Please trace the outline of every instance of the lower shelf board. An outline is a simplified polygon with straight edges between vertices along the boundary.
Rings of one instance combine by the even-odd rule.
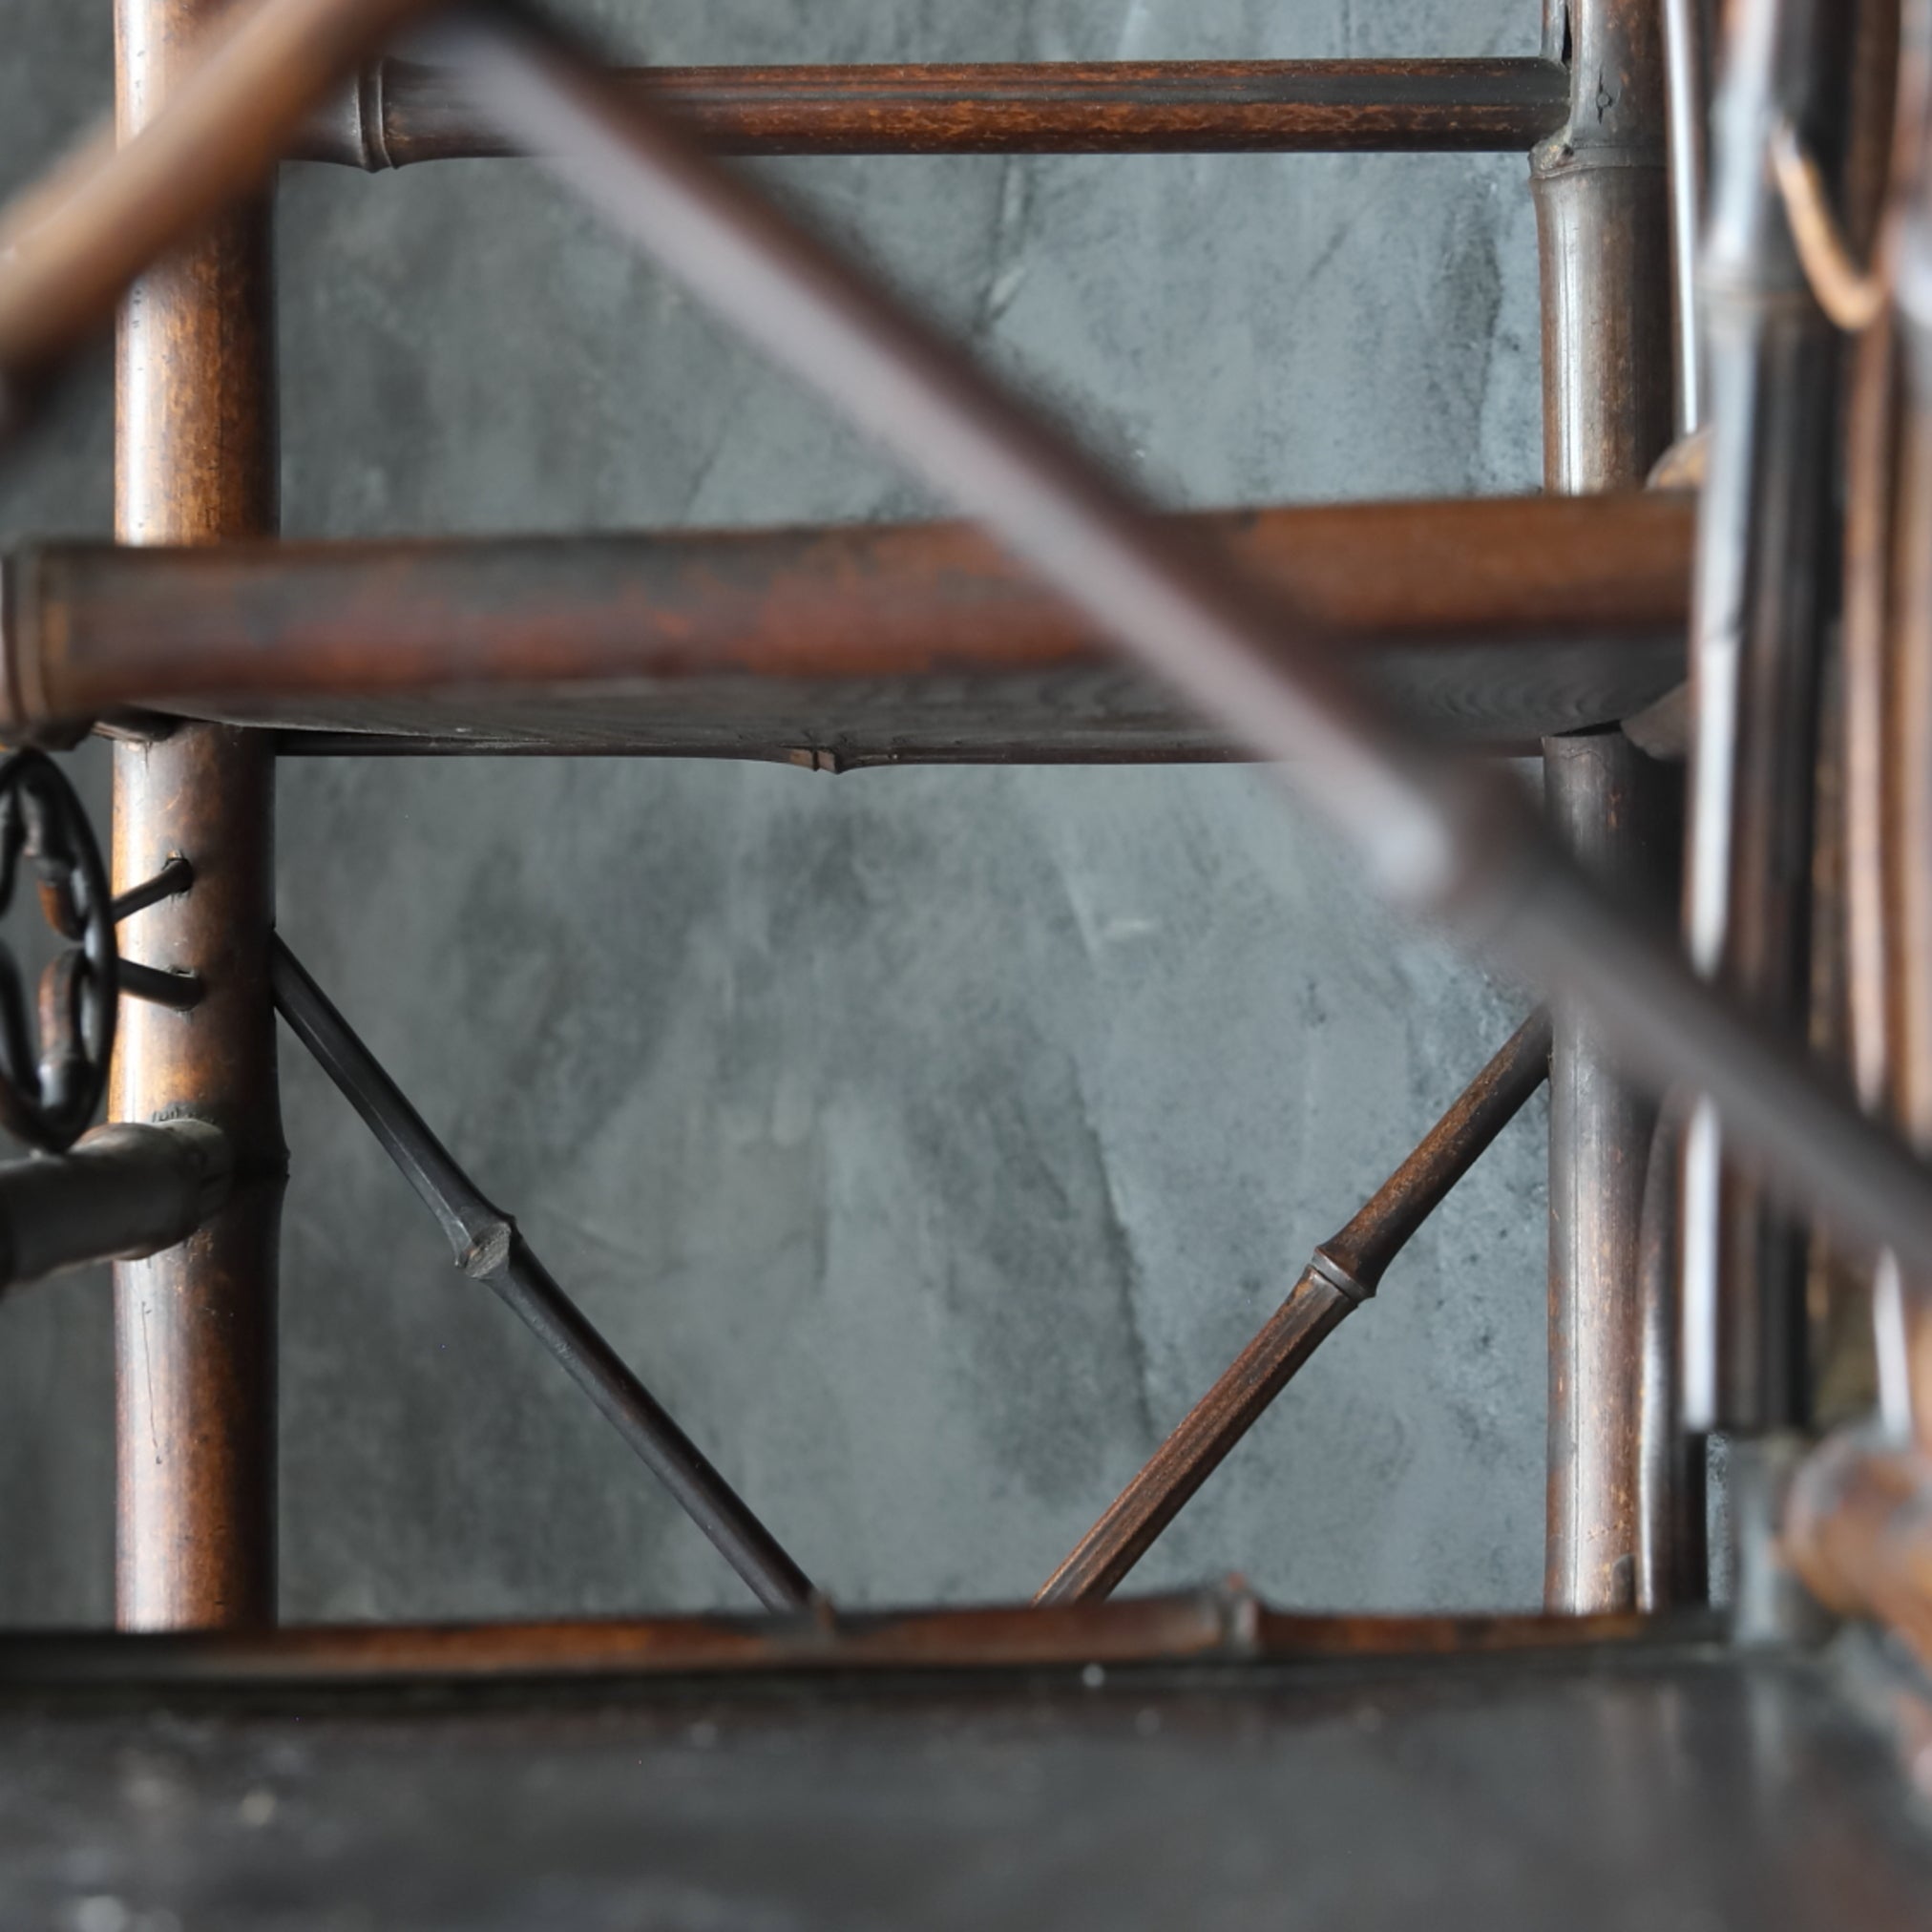
[[[318,1931],[334,1926],[515,1932],[534,1926],[1227,1928],[1461,1928],[1750,1926],[1756,1932],[1901,1932],[1932,1922],[1932,1850],[1888,1739],[1831,1657],[1628,1641],[1450,1657],[1363,1653],[978,1670],[802,1671],[426,1688],[404,1677],[360,1688],[37,1689],[13,1670],[0,1700],[0,1861],[9,1922]]]

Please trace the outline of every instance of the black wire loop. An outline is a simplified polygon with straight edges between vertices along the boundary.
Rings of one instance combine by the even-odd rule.
[[[39,982],[37,1030],[29,1018],[23,972],[7,941],[0,939],[0,1126],[37,1149],[64,1152],[92,1123],[104,1093],[114,1040],[118,992],[118,963],[106,870],[84,808],[72,785],[45,753],[24,748],[0,763],[0,916],[10,911],[24,858],[34,868],[41,913],[53,932],[68,943],[44,970]]]

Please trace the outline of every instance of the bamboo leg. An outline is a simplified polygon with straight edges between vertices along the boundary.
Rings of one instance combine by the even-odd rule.
[[[1810,998],[1810,863],[1822,660],[1834,598],[1833,484],[1838,374],[1835,333],[1812,298],[1766,164],[1767,132],[1781,116],[1800,127],[1836,183],[1855,9],[1818,0],[1755,0],[1731,9],[1713,140],[1712,212],[1703,265],[1712,435],[1693,590],[1692,684],[1695,695],[1684,925],[1691,961],[1742,1009],[1796,1042],[1803,1040]],[[1754,1437],[1803,1422],[1803,1232],[1749,1173],[1730,1165],[1712,1107],[1699,1106],[1687,1128],[1683,1186],[1685,1392],[1690,1426]]]
[[[198,974],[206,993],[191,1012],[136,1003],[124,1007],[114,1078],[112,1117],[136,1122],[193,1112],[223,1128],[236,1153],[231,1203],[187,1244],[116,1270],[117,1379],[117,1618],[123,1628],[239,1628],[272,1621],[275,1603],[275,1269],[284,1168],[266,959],[273,910],[273,759],[263,739],[226,727],[193,725],[157,743],[116,746],[114,871],[118,890],[145,881],[178,852],[193,865],[193,890],[133,915],[122,928],[122,949],[136,962]],[[116,527],[122,542],[188,544],[274,533],[277,477],[269,208],[264,201],[225,216],[139,278],[122,307],[117,358]],[[124,140],[148,120],[181,70],[191,37],[219,9],[209,0],[116,0],[117,120]]]
[[[1664,161],[1664,65],[1660,15],[1652,0],[1570,0],[1566,32],[1574,88],[1570,126],[1536,151],[1532,160],[1543,269],[1545,485],[1554,492],[1581,494],[1639,486],[1671,437],[1672,414],[1670,221]],[[1551,1070],[1549,1472],[1545,1606],[1574,1614],[1634,1608],[1642,1543],[1637,1501],[1655,1489],[1640,1481],[1642,1389],[1648,1367],[1637,1290],[1644,1182],[1656,1109],[1617,1067],[1596,1031],[1572,1009],[1558,1008]],[[1616,733],[1545,741],[1545,786],[1551,818],[1585,867],[1623,889],[1668,899],[1677,807],[1674,777]]]

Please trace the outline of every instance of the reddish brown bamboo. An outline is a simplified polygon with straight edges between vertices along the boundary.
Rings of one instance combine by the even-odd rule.
[[[1287,1299],[1231,1366],[1193,1408],[1038,1592],[1037,1604],[1088,1603],[1109,1595],[1337,1325],[1376,1292],[1388,1267],[1434,1210],[1544,1081],[1548,1073],[1551,1031],[1548,1016],[1540,1012],[1523,1024],[1396,1170],[1339,1233],[1321,1244]]]
[[[554,712],[577,686],[576,718],[548,727],[558,742],[720,750],[789,743],[889,749],[973,743],[1018,755],[1110,748],[1197,755],[1227,741],[1153,687],[1122,672],[1094,625],[974,530],[945,525],[502,541],[223,547],[138,553],[83,545],[23,550],[6,563],[0,614],[0,710],[7,729],[56,728],[135,705],[339,729],[481,727],[485,743],[546,743],[538,698]],[[1549,722],[1595,723],[1646,704],[1681,673],[1693,517],[1688,501],[1637,495],[1582,503],[1535,498],[1243,512],[1178,520],[1311,618],[1434,727],[1469,742],[1520,744]]]
[[[1673,428],[1670,218],[1665,169],[1666,91],[1662,12],[1655,0],[1577,0],[1570,10],[1571,72],[1577,92],[1567,125],[1532,158],[1542,257],[1545,485],[1554,492],[1591,493],[1639,487],[1670,441]],[[1640,1411],[1655,1402],[1644,1384],[1658,1363],[1645,1348],[1638,1292],[1641,1207],[1656,1111],[1646,1090],[1618,1064],[1602,1031],[1581,1009],[1559,1008],[1551,1071],[1548,1461],[1544,1605],[1557,1612],[1618,1611],[1636,1606],[1641,1547],[1664,1536],[1664,1522],[1640,1523],[1640,1499],[1665,1503],[1641,1479]],[[1679,780],[1617,732],[1545,744],[1545,791],[1552,823],[1581,865],[1625,897],[1668,907],[1674,880],[1681,790]]]
[[[235,1155],[229,1204],[184,1246],[116,1268],[117,1618],[125,1628],[244,1628],[272,1619],[275,1585],[275,1278],[284,1166],[266,959],[273,907],[273,763],[264,742],[220,726],[192,726],[158,743],[116,746],[114,873],[119,891],[152,878],[178,853],[193,866],[193,889],[136,914],[121,926],[121,949],[137,963],[198,974],[204,996],[190,1012],[130,1002],[123,1012],[114,1068],[113,1119],[140,1122],[190,1111],[222,1129]],[[226,215],[142,275],[123,307],[117,366],[116,526],[125,544],[198,544],[273,532],[277,476],[269,210],[260,200]],[[117,0],[118,117],[125,136],[148,123],[192,57],[192,41],[216,10],[206,0]]]
[[[1893,802],[1902,768],[1894,654],[1898,617],[1894,552],[1904,371],[1896,315],[1889,299],[1850,349],[1845,412],[1841,616],[1819,763],[1813,925],[1812,1041],[1814,1052],[1846,1068],[1861,1103],[1877,1117],[1894,1115],[1898,999],[1911,966],[1892,951],[1897,933],[1887,869],[1901,856]],[[1870,263],[1873,285],[1889,292],[1895,282],[1905,202],[1924,124],[1926,4],[1909,0],[1903,8],[1862,4],[1843,204],[1849,247]],[[1877,1378],[1871,1270],[1836,1260],[1814,1234],[1806,1289],[1813,1350],[1811,1379],[1816,1423],[1830,1426],[1870,1407]]]
[[[663,68],[614,69],[610,79],[627,95],[668,112],[715,152],[736,155],[821,155],[1430,151],[1523,151],[1564,124],[1568,80],[1557,63],[1535,59],[1435,60],[1223,61]],[[368,67],[314,116],[293,151],[294,157],[380,171],[430,160],[505,156],[517,150],[455,74],[390,58]]]
[[[0,1686],[158,1689],[213,1686],[343,1687],[389,1683],[467,1685],[612,1677],[891,1671],[1071,1670],[1150,1665],[1236,1665],[1250,1661],[1513,1655],[1707,1636],[1697,1622],[1666,1628],[1631,1618],[1303,1616],[1273,1611],[1244,1589],[1233,1586],[1114,1603],[1038,1606],[1016,1605],[794,1616],[693,1617],[482,1625],[302,1628],[254,1633],[108,1636],[92,1633],[0,1636]]]
[[[1922,1448],[1886,1442],[1868,1432],[1849,1432],[1830,1439],[1810,1457],[1794,1485],[1781,1538],[1785,1558],[1819,1602],[1841,1616],[1877,1618],[1898,1631],[1928,1666],[1932,1666],[1932,1464]]]

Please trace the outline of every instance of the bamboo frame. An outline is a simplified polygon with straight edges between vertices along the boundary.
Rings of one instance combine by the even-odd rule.
[[[1932,1275],[1932,1184],[1922,1168],[1696,981],[1544,842],[1505,788],[1475,766],[1436,757],[1336,665],[1323,614],[1299,598],[1254,596],[1180,527],[1156,521],[918,325],[693,152],[648,105],[670,82],[612,82],[555,34],[509,15],[467,15],[430,43],[480,116],[462,152],[500,143],[536,154],[721,309],[978,516],[1099,630],[1114,636],[1255,752],[1286,762],[1393,895],[1423,910],[1481,917],[1521,970],[1583,1003],[1559,1015],[1558,1083],[1574,1106],[1625,1073],[1706,1094],[1682,1209],[1692,1230],[1764,1224],[1756,1182],[1712,1217],[1711,1119],[1780,1186],[1898,1253],[1914,1297]],[[1732,12],[1732,127],[1715,166],[1717,292],[1733,304],[1709,379],[1715,429],[1700,553],[1702,638],[1689,922],[1693,961],[1775,1022],[1786,984],[1777,962],[1805,914],[1776,864],[1810,782],[1803,761],[1830,448],[1830,342],[1784,255],[1758,151],[1768,110],[1830,121],[1837,49],[1818,0],[1744,0]],[[125,1061],[121,1105],[138,1114],[180,1104],[214,1111],[236,1149],[236,1198],[164,1268],[179,1271],[181,1384],[221,1440],[205,1472],[125,1491],[127,1622],[243,1625],[266,1615],[262,1349],[279,1156],[266,1018],[268,751],[259,738],[197,724],[122,752],[121,876],[143,879],[187,849],[194,891],[149,904],[145,936],[201,987],[192,1012],[150,1014]],[[1634,0],[1574,0],[1552,10],[1574,68],[1599,90],[1537,164],[1549,289],[1551,481],[1562,488],[1635,484],[1667,422],[1661,56],[1655,19]],[[408,6],[265,0],[217,64],[182,83],[183,112],[37,200],[0,257],[0,370],[24,381],[131,268],[240,185]],[[196,542],[266,528],[272,436],[260,219],[244,208],[150,274],[124,335],[123,538]],[[1652,1360],[1670,1190],[1654,1187],[1645,1231],[1628,1186],[1649,1135],[1621,1099],[1622,1118],[1560,1165],[1611,1208],[1604,1254],[1558,1270],[1572,1320],[1597,1321],[1621,1288],[1636,1302],[1636,1235],[1647,1232],[1647,1341],[1603,1352],[1637,1375],[1635,1416],[1558,1432],[1609,1474],[1568,1488],[1608,1498],[1637,1462],[1638,1528],[1621,1501],[1551,1515],[1559,1551],[1609,1533],[1609,1573],[1551,1587],[1561,1608],[1662,1598],[1619,1574],[1670,1527],[1670,1396]],[[1761,1429],[1796,1414],[1778,1365],[1789,1323],[1766,1269],[1717,1262],[1714,1290],[1684,1312],[1691,1419]],[[52,692],[71,665],[25,647],[17,592],[9,603],[9,702],[16,717],[65,724],[103,707]],[[190,0],[122,0],[127,34],[160,33],[170,61]],[[1734,703],[1724,681],[1724,626],[1737,608],[1760,658]],[[124,1412],[124,1439],[138,1422],[177,1442],[180,1417]],[[229,1296],[217,1348],[192,1308]],[[1596,777],[1569,804],[1607,818]],[[391,161],[387,106],[369,131]]]
[[[1672,404],[1664,27],[1655,0],[1569,0],[1567,37],[1575,95],[1568,122],[1531,157],[1542,266],[1545,487],[1574,494],[1640,487],[1671,438]],[[1641,1414],[1655,1406],[1659,1351],[1647,1348],[1639,1288],[1641,1207],[1657,1110],[1586,1011],[1566,1004],[1558,1010],[1551,1066],[1549,1312],[1545,1607],[1573,1614],[1635,1608],[1643,1547],[1660,1539],[1670,1499],[1642,1482]],[[1545,808],[1560,838],[1581,866],[1620,894],[1661,913],[1672,898],[1680,830],[1678,775],[1648,758],[1619,731],[1544,744]]]
[[[0,730],[59,739],[92,720],[141,707],[245,723],[398,737],[462,728],[485,744],[724,752],[787,745],[828,750],[844,764],[955,748],[983,757],[1225,755],[1229,742],[1146,682],[1124,675],[1096,629],[968,526],[926,525],[469,542],[231,545],[158,552],[74,545],[26,547],[0,563]],[[1650,702],[1681,678],[1695,510],[1687,498],[1630,495],[1571,502],[1536,498],[1255,511],[1178,518],[1175,525],[1292,604],[1430,731],[1463,745],[1523,746],[1544,730],[1612,722]]]

